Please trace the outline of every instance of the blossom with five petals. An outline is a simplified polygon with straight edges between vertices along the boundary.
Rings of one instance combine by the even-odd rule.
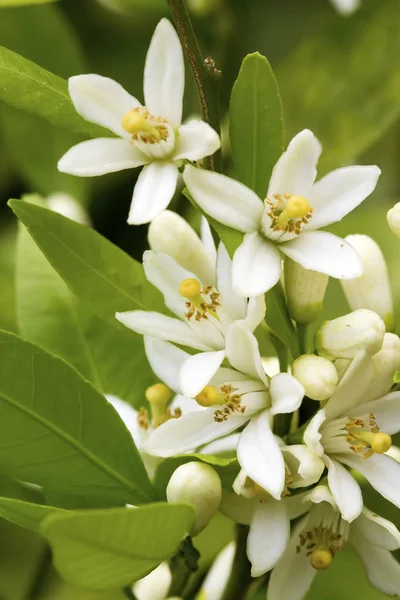
[[[321,272],[339,279],[354,278],[362,274],[362,263],[353,248],[342,239],[330,233],[315,230],[340,220],[363,201],[375,188],[380,172],[377,166],[356,166],[340,168],[330,173],[315,183],[317,162],[321,152],[321,145],[310,130],[304,130],[293,139],[274,167],[264,204],[254,192],[241,183],[220,174],[197,169],[187,164],[183,175],[187,188],[200,208],[216,220],[246,234],[242,243],[237,249],[233,258],[233,287],[239,294],[250,297],[266,292],[278,282],[281,274],[281,259],[279,251],[307,269]]]
[[[267,600],[300,600],[305,597],[318,570],[325,569],[329,567],[335,555],[347,544],[356,551],[364,565],[370,583],[385,594],[396,596],[400,588],[400,565],[390,553],[400,547],[400,532],[391,522],[364,508],[358,518],[351,523],[343,519],[332,495],[326,486],[320,484],[305,497],[305,501],[313,503],[310,511],[295,527],[286,551],[279,562],[272,571],[267,594]]]
[[[364,351],[359,352],[348,368],[335,392],[325,405],[311,420],[304,434],[304,441],[309,448],[322,458],[328,470],[328,483],[336,503],[345,519],[351,523],[361,513],[363,504],[361,492],[359,485],[344,465],[360,472],[383,497],[400,507],[400,464],[386,453],[391,447],[391,435],[400,431],[400,392],[387,393],[390,389],[395,371],[400,368],[400,340],[395,334],[386,333],[381,351],[371,357]]]
[[[118,136],[117,138],[98,138],[80,143],[70,149],[59,161],[58,170],[77,176],[88,177],[144,166],[135,187],[128,219],[129,224],[147,223],[168,206],[174,194],[178,178],[178,169],[184,160],[196,161],[213,154],[220,146],[219,136],[208,124],[200,120],[192,120],[182,125],[182,104],[184,88],[184,63],[182,50],[179,39],[174,29],[167,19],[162,19],[156,28],[147,54],[144,73],[144,106],[119,84],[111,79],[94,74],[74,76],[69,79],[69,92],[76,110],[86,120],[104,127]]]

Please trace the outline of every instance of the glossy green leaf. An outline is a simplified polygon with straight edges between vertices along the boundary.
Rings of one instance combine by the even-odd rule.
[[[97,590],[121,588],[141,578],[163,561],[172,557],[177,551],[183,538],[190,532],[194,519],[194,510],[189,506],[158,503],[143,507],[118,509],[103,511],[89,511],[71,514],[52,515],[45,519],[42,525],[42,532],[52,546],[54,563],[64,579],[73,584]]]
[[[227,458],[218,456],[194,453],[181,455],[165,459],[157,467],[154,480],[154,484],[162,498],[165,498],[165,491],[170,478],[175,470],[181,465],[193,461],[200,461],[210,465],[215,468],[219,475],[224,488],[231,490],[233,482],[238,474],[240,467],[236,458]]]
[[[0,79],[2,83],[0,87],[0,101],[11,106],[42,117],[54,125],[73,131],[82,135],[93,137],[108,135],[113,135],[101,128],[86,121],[76,112],[68,93],[67,82],[63,79],[4,47],[0,47]]]
[[[300,355],[299,346],[295,330],[289,315],[283,290],[281,284],[279,283],[265,294],[266,306],[266,322],[271,330],[284,344],[288,348],[294,359]]]
[[[9,204],[22,223],[26,226],[30,234],[49,261],[73,292],[95,312],[115,324],[115,312],[139,309],[165,311],[164,303],[161,295],[146,279],[142,265],[129,256],[95,231],[49,210],[26,202],[13,200]]]
[[[64,513],[64,510],[54,507],[19,500],[12,498],[0,497],[0,517],[8,521],[26,529],[39,532],[41,522],[48,516],[55,513]]]
[[[54,494],[61,494],[68,499],[68,506],[113,506],[128,503],[142,503],[152,499],[153,492],[140,456],[127,429],[113,407],[74,369],[65,362],[12,334],[0,331],[0,407],[2,417],[0,421],[0,468],[15,478],[40,485]]]
[[[276,71],[285,110],[286,126],[290,137],[305,127],[311,129],[320,140],[324,148],[319,165],[319,171],[323,172],[352,162],[378,140],[384,133],[389,131],[400,115],[400,64],[398,58],[400,51],[400,39],[398,33],[398,23],[400,19],[400,3],[396,0],[377,2],[364,0],[362,8],[350,19],[338,19],[334,21],[328,17],[320,21],[314,35],[304,35],[299,43]]]
[[[41,4],[44,4],[57,1],[58,0],[0,0],[0,8],[3,7],[25,6],[29,6]]]
[[[16,257],[17,309],[19,330],[24,338],[63,358],[78,369],[101,393],[118,396],[138,408],[143,404],[145,389],[154,382],[154,376],[149,366],[145,355],[142,337],[119,325],[117,321],[113,324],[97,316],[73,294],[47,260],[24,227],[20,224]]]
[[[259,53],[253,53],[244,58],[238,77],[232,90],[229,113],[230,125],[230,137],[234,162],[238,179],[258,194],[261,198],[265,198],[272,169],[283,151],[283,117],[282,106],[277,83],[273,72],[267,59]]]

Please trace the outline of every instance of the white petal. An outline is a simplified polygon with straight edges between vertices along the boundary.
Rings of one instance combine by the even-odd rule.
[[[155,312],[137,310],[120,313],[116,313],[117,320],[137,333],[182,345],[188,346],[196,349],[206,351],[210,349],[207,345],[202,342],[190,326],[186,322]]]
[[[155,375],[169,387],[177,393],[181,393],[180,384],[180,372],[183,364],[190,355],[170,343],[154,338],[145,336],[144,340],[146,355],[150,365]]]
[[[125,114],[136,107],[140,106],[140,102],[134,97],[129,94],[120,84],[109,78],[94,74],[89,74],[71,77],[68,81],[68,85],[69,93],[76,110],[85,120],[102,126],[110,130],[119,136],[128,139],[132,136],[122,128],[122,119]]]
[[[211,230],[210,226],[206,218],[202,215],[201,220],[200,229],[201,239],[204,247],[213,264],[215,265],[217,260],[217,251],[216,247]]]
[[[320,478],[325,467],[323,461],[313,452],[306,446],[302,444],[294,444],[290,446],[285,446],[281,448],[285,462],[289,469],[292,477],[291,488],[305,487],[317,482]]]
[[[242,243],[235,252],[233,259],[233,286],[237,294],[249,297],[257,296],[264,293],[273,287],[279,280],[281,273],[281,258],[276,246],[257,233],[257,231],[246,235]]]
[[[173,163],[155,161],[144,167],[140,174],[135,186],[131,205],[128,218],[128,223],[134,225],[146,223],[152,220],[168,206],[175,192],[179,172],[177,167]]]
[[[338,462],[326,456],[324,457],[328,470],[328,483],[337,505],[343,517],[346,521],[351,522],[359,516],[363,507],[363,500],[360,487],[350,472],[346,469]]]
[[[241,296],[237,296],[232,287],[232,262],[226,249],[222,242],[218,246],[217,263],[217,287],[222,296],[222,304],[224,308],[228,312],[230,317],[234,320],[245,319],[247,304],[245,298]]]
[[[263,211],[263,203],[255,193],[244,185],[226,176],[213,172],[199,169],[187,164],[183,174],[184,181],[189,191],[200,208],[216,220],[242,232],[250,232],[258,229]]]
[[[225,350],[214,352],[205,352],[191,356],[186,360],[182,367],[180,376],[181,388],[183,395],[188,398],[197,396],[201,391],[210,381],[220,366],[225,357]]]
[[[258,577],[271,570],[280,559],[288,544],[290,533],[290,522],[286,511],[284,502],[272,499],[265,503],[259,502],[255,504],[253,518],[251,522],[247,542],[247,555],[252,565],[251,574],[252,577]]]
[[[399,484],[400,478],[400,464],[392,458],[388,456],[375,454],[367,459],[359,458],[351,453],[347,453],[336,456],[336,458],[362,474],[381,495],[400,509],[400,488]]]
[[[267,600],[302,600],[309,589],[317,572],[311,565],[305,551],[297,552],[297,548],[300,534],[305,527],[307,518],[305,518],[295,527],[287,549],[282,558],[272,571],[267,593]]]
[[[150,453],[159,456],[167,457],[186,452],[191,451],[219,437],[230,433],[244,424],[248,419],[248,417],[242,416],[231,416],[225,421],[220,423],[214,420],[214,406],[205,410],[188,413],[176,419],[171,419],[153,431],[146,446],[146,450]]]
[[[133,588],[137,600],[164,600],[167,596],[169,588],[171,584],[172,578],[171,572],[167,562],[161,564],[148,575],[135,583]]]
[[[368,543],[375,544],[390,551],[397,550],[400,546],[400,532],[392,522],[380,516],[364,507],[360,516],[354,523],[352,529],[356,529],[358,534],[363,536]]]
[[[387,395],[378,400],[363,404],[357,405],[353,410],[355,416],[373,413],[379,426],[381,431],[391,435],[400,431],[400,392],[394,392]]]
[[[270,393],[272,401],[271,413],[274,415],[293,412],[299,408],[304,396],[304,388],[296,378],[287,373],[280,373],[272,377],[270,384]]]
[[[218,134],[206,122],[199,120],[193,120],[183,125],[178,128],[178,136],[174,154],[174,160],[185,159],[192,161],[196,161],[210,155],[214,154],[220,147],[220,140]]]
[[[261,414],[253,418],[241,434],[238,445],[237,454],[240,465],[250,478],[268,492],[279,501],[284,488],[285,472],[283,457],[278,444],[271,430],[269,421],[270,416],[268,411],[263,411]]]
[[[243,322],[236,322],[230,326],[226,335],[226,354],[231,366],[240,372],[246,374],[255,379],[260,379],[267,388],[267,379],[263,368],[259,351],[257,339],[249,330]]]
[[[324,484],[320,484],[313,488],[309,492],[305,494],[305,500],[315,504],[319,504],[325,502],[331,505],[331,506],[335,511],[339,511],[334,498],[329,488]]]
[[[223,489],[220,507],[220,512],[233,521],[245,525],[250,525],[253,515],[255,504],[258,500],[246,498],[242,496],[239,496],[235,493],[227,491]],[[211,598],[206,600],[212,600]]]
[[[309,492],[302,492],[295,495],[291,495],[284,498],[283,500],[285,503],[288,516],[290,520],[296,519],[301,516],[305,513],[308,512],[311,507],[312,503],[308,500]]]
[[[104,174],[142,166],[148,162],[147,157],[134,147],[131,147],[128,141],[120,139],[104,138],[97,138],[79,143],[66,152],[59,161],[57,167],[60,172],[82,177],[99,176]]]
[[[166,254],[150,251],[146,251],[143,255],[143,265],[146,277],[150,283],[151,283],[163,294],[166,306],[182,319],[186,311],[185,300],[179,292],[179,286],[184,279],[195,277],[194,274],[180,266],[175,260]]]
[[[304,232],[294,239],[279,245],[280,250],[303,267],[307,269],[317,271],[339,279],[350,279],[358,277],[362,274],[362,264],[360,259],[350,244],[344,240],[331,233],[320,231]]]
[[[366,544],[364,538],[351,532],[349,541],[352,545],[360,557],[365,568],[367,577],[371,585],[385,594],[398,597],[400,589],[400,565],[390,552],[372,543]]]
[[[341,220],[345,216],[359,205],[366,197],[370,195],[375,188],[381,171],[377,166],[350,166],[335,170],[328,174],[314,185],[308,198],[308,200],[313,210],[313,214],[311,220],[303,229],[317,229]]]
[[[167,19],[162,19],[157,26],[153,35],[146,58],[144,77],[144,93],[146,109],[156,117],[162,117],[168,121],[174,126],[179,126],[182,118],[182,106],[184,87],[184,60],[181,45],[176,31]]]
[[[303,438],[305,443],[309,449],[320,457],[324,456],[324,450],[320,442],[321,438],[321,434],[319,432],[321,425],[325,422],[326,418],[325,410],[322,409],[315,414],[312,418],[305,431]]]
[[[207,574],[200,591],[199,598],[203,598],[203,600],[221,600],[228,580],[231,572],[235,551],[235,543],[231,542],[220,552],[213,563],[211,568]]]
[[[328,420],[334,419],[345,412],[351,411],[352,407],[360,403],[364,395],[371,383],[373,375],[373,364],[370,356],[365,351],[361,351],[355,356],[340,382],[338,387],[333,395],[328,401],[324,409]]]
[[[221,438],[207,444],[201,448],[201,454],[206,454],[215,455],[236,452],[238,441],[241,433],[234,433]]]
[[[286,193],[308,197],[311,189],[316,177],[316,167],[322,148],[319,142],[311,131],[307,130],[303,130],[292,139],[286,151],[282,155],[275,166],[273,170],[268,190],[268,197],[271,198],[275,193],[280,194]]]
[[[138,423],[138,412],[131,405],[115,396],[110,395],[106,395],[107,400],[115,409],[118,413],[121,418],[124,422],[127,428],[131,434],[134,441],[137,447],[140,447],[141,443],[141,432]]]
[[[245,319],[246,326],[251,330],[249,331],[254,331],[263,320],[265,316],[266,310],[265,298],[264,294],[257,296],[249,299],[247,310],[247,315]]]

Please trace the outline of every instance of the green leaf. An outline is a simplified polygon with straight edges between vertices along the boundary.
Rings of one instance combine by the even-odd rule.
[[[183,464],[193,461],[200,461],[213,466],[220,476],[223,488],[231,490],[233,482],[239,471],[239,465],[236,457],[228,458],[219,457],[219,456],[192,453],[190,454],[180,455],[163,460],[157,467],[154,479],[154,484],[161,498],[166,498],[165,490],[174,471]]]
[[[69,96],[67,82],[63,79],[4,47],[0,47],[0,79],[2,83],[0,87],[0,101],[11,106],[42,117],[54,125],[86,136],[95,137],[107,135],[111,136],[110,132],[106,131],[102,128],[85,121],[76,111]]]
[[[297,358],[300,354],[298,341],[295,329],[290,318],[287,308],[284,293],[281,284],[279,283],[265,294],[266,306],[266,321],[269,327],[272,331],[286,346],[294,358]]]
[[[142,265],[129,256],[95,231],[47,209],[22,201],[11,200],[9,204],[13,211],[27,228],[30,234],[51,264],[72,291],[94,311],[115,325],[115,312],[137,309],[152,310],[166,312],[161,294],[146,280]]]
[[[19,330],[24,338],[63,358],[77,369],[102,393],[118,396],[138,408],[143,405],[145,389],[154,382],[154,376],[149,366],[145,355],[142,337],[134,334],[115,320],[115,325],[93,314],[91,310],[74,296],[63,281],[44,256],[21,223],[20,225],[16,257],[17,309]]]
[[[10,522],[29,530],[39,532],[41,523],[45,518],[51,514],[57,513],[58,514],[67,512],[63,510],[55,507],[42,505],[6,497],[0,497],[0,516]]]
[[[397,25],[400,19],[400,3],[395,0],[380,2],[364,0],[362,8],[350,19],[332,19],[328,13],[324,22],[321,18],[313,35],[303,35],[300,42],[276,71],[285,110],[286,126],[290,137],[306,127],[312,130],[322,143],[324,149],[319,164],[319,173],[351,163],[391,129],[400,116],[400,64],[398,58],[400,51],[400,42]]]
[[[244,59],[237,79],[232,90],[229,113],[231,146],[238,179],[258,194],[261,198],[265,198],[272,169],[282,153],[284,143],[282,106],[277,83],[271,67],[267,59],[258,53],[248,54]]]
[[[163,561],[169,559],[177,552],[183,538],[189,533],[194,521],[194,512],[191,506],[159,503],[143,507],[118,509],[103,511],[89,511],[71,514],[52,515],[45,519],[40,529],[52,546],[55,565],[65,580],[75,585],[96,590],[104,590],[124,587],[146,575]]]
[[[15,284],[14,277],[15,255],[15,226],[3,221],[0,230],[0,257],[1,255],[0,265],[0,328],[10,331],[17,332],[17,322],[15,306]]]
[[[63,361],[12,334],[0,331],[0,407],[2,417],[0,421],[0,468],[15,478],[40,485],[54,494],[62,494],[69,506],[113,506],[128,503],[139,503],[149,501],[154,494],[139,454],[128,431],[113,407],[74,369]]]
[[[0,0],[0,8],[3,7],[25,6],[28,6],[48,3],[58,1],[56,0]]]

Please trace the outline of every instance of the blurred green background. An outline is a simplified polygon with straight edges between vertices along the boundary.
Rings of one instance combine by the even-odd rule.
[[[230,92],[244,55],[257,50],[268,57],[276,74],[283,98],[287,140],[304,127],[312,129],[324,146],[319,173],[350,163],[378,164],[383,171],[377,190],[363,205],[333,229],[337,234],[367,233],[380,243],[388,262],[396,305],[400,308],[400,281],[398,277],[400,241],[391,234],[386,223],[386,212],[400,197],[400,2],[396,0],[363,0],[363,7],[351,17],[340,17],[328,0],[188,0],[197,34],[206,56],[212,56],[222,73],[220,94],[225,172],[234,176],[227,136],[227,116]],[[116,79],[141,100],[144,59],[153,30],[159,19],[169,14],[164,0],[64,0],[50,4],[25,7],[4,7],[10,0],[0,0],[0,43],[64,78],[86,72],[94,72]],[[18,332],[15,304],[14,259],[16,224],[5,202],[30,191],[46,195],[61,191],[70,193],[88,208],[95,229],[139,259],[146,246],[146,227],[129,227],[125,221],[138,171],[129,171],[86,180],[57,173],[56,164],[61,155],[80,138],[31,115],[0,105],[0,328]],[[97,594],[72,589],[60,581],[49,565],[47,549],[37,536],[0,521],[0,600],[123,600],[121,595]],[[339,554],[329,571],[318,575],[307,600],[378,600],[385,597],[369,587],[357,558],[348,550]],[[230,538],[233,529],[225,519],[219,518],[201,537],[205,564]],[[323,317],[331,318],[347,311],[339,283],[330,281]],[[400,524],[400,513],[365,486],[364,494],[369,507]],[[185,116],[196,114],[199,109],[193,78],[187,67],[185,103]],[[196,223],[191,207],[178,193],[172,207]],[[1,494],[18,495],[12,482],[1,479]],[[265,592],[260,589],[256,598],[264,598]]]

